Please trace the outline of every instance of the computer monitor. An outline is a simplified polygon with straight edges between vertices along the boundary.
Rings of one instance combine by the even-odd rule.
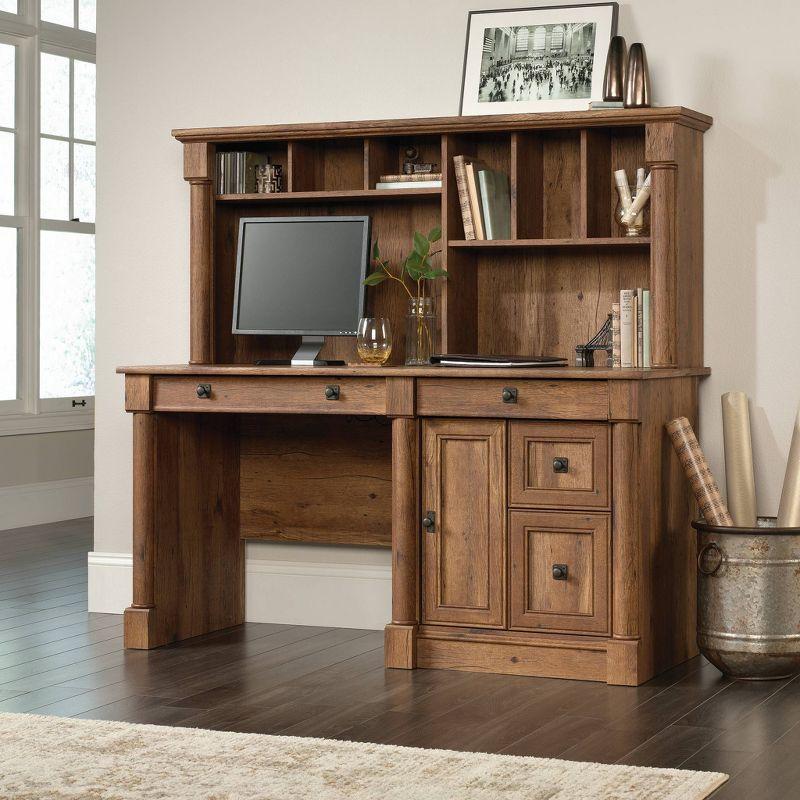
[[[327,336],[355,335],[364,304],[364,280],[369,259],[370,221],[369,216],[315,217],[241,218],[239,228],[232,332],[236,334],[300,334],[303,338],[301,346],[291,361],[292,365],[322,365],[316,358]]]

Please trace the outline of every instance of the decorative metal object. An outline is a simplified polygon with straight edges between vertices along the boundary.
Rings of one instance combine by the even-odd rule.
[[[760,517],[756,528],[717,526],[698,521],[691,523],[698,533],[698,645],[702,654],[725,674],[733,678],[758,680],[788,677],[800,671],[800,635],[797,628],[800,617],[800,528],[777,528],[775,518]]]
[[[576,346],[576,367],[591,367],[595,366],[595,351],[606,351],[606,361],[605,366],[612,367],[612,315],[609,314],[606,321],[595,336],[586,344]]]
[[[603,101],[622,101],[624,97],[627,62],[627,47],[625,38],[621,36],[615,36],[610,39],[603,84]]]
[[[256,185],[256,192],[261,194],[274,193],[282,192],[282,165],[267,164],[255,167]]]
[[[651,106],[651,90],[649,72],[645,49],[643,43],[633,43],[628,54],[627,68],[625,82],[625,92],[624,103],[626,108],[646,108]]]

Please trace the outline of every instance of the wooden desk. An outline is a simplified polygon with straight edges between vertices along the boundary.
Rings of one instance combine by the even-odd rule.
[[[634,685],[695,654],[694,541],[689,526],[694,506],[663,429],[664,422],[681,414],[696,422],[698,379],[709,371],[701,368],[648,370],[564,369],[518,370],[385,367],[286,368],[231,365],[125,366],[126,409],[134,414],[134,599],[125,613],[125,646],[146,649],[244,622],[244,538],[353,543],[392,547],[392,619],[385,630],[387,667],[437,667],[589,679]],[[508,388],[517,390],[511,403],[502,394]]]

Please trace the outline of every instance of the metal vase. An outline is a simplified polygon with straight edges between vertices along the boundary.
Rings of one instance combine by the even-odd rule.
[[[643,43],[632,43],[628,56],[625,84],[624,104],[626,108],[640,108],[651,107],[651,92],[649,72],[645,49]]]
[[[615,36],[610,39],[606,63],[603,86],[603,101],[620,101],[624,100],[625,79],[627,63],[627,46],[624,36]]]
[[[702,521],[691,523],[698,532],[698,645],[703,655],[725,674],[733,678],[756,680],[784,678],[800,671],[800,528],[776,528],[775,519],[761,517],[756,528],[712,526]]]

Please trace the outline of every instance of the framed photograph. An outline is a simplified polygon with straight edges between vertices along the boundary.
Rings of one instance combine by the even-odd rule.
[[[586,110],[592,100],[602,100],[602,88],[609,41],[616,33],[618,3],[607,3],[469,12],[460,107],[461,115],[476,115]]]

